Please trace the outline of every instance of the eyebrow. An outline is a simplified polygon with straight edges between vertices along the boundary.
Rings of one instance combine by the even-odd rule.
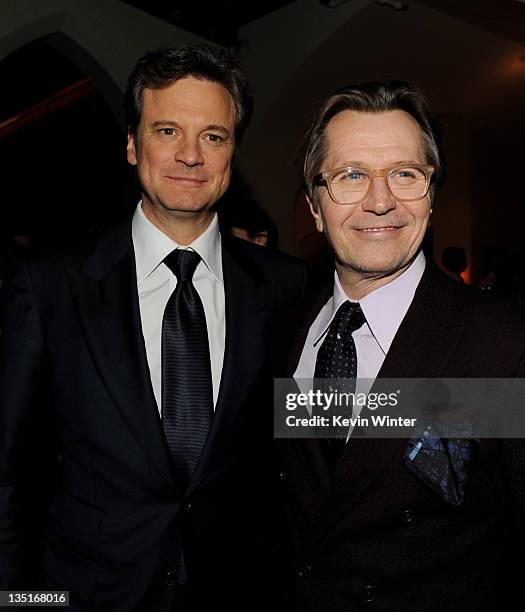
[[[210,124],[204,129],[209,130],[216,131],[220,131],[230,136],[230,132],[226,127],[219,124]]]
[[[171,127],[182,127],[176,121],[170,120],[155,120],[151,125],[152,128]],[[229,137],[231,135],[230,131],[225,126],[218,124],[209,124],[201,131],[206,131],[208,130],[221,132]]]
[[[355,166],[363,168],[367,168],[367,166],[364,162],[355,160],[353,160],[349,162],[342,165],[341,167],[346,167],[348,166],[355,167]],[[400,165],[405,164],[419,164],[422,162],[417,162],[413,160],[409,161],[410,160],[401,160],[399,161],[393,162],[390,166]]]

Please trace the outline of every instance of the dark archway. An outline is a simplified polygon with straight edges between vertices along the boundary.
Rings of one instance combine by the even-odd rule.
[[[30,237],[31,243],[39,249],[52,250],[79,243],[110,224],[130,210],[134,199],[131,175],[125,159],[125,134],[120,121],[104,96],[99,92],[97,78],[79,67],[78,57],[69,57],[69,50],[74,51],[75,43],[68,44],[64,34],[53,34],[23,45],[0,62],[0,78],[4,85],[4,95],[0,111],[0,145],[3,161],[2,234],[6,237],[21,234]],[[117,94],[113,88],[113,96],[116,101]],[[103,69],[98,72],[103,79]]]

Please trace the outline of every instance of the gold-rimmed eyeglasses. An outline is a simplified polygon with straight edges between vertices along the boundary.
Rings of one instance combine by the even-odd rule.
[[[371,169],[354,166],[347,166],[321,172],[314,177],[313,186],[326,185],[331,198],[337,203],[344,205],[361,203],[368,196],[373,180],[377,178],[383,178],[390,192],[395,199],[401,202],[416,201],[425,197],[429,190],[432,175],[435,170],[434,166],[421,164],[398,164],[387,168],[379,169]]]

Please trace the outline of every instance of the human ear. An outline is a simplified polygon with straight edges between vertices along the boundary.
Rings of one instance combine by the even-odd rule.
[[[129,164],[133,165],[137,165],[137,154],[135,140],[134,135],[128,131],[127,148],[127,160]]]
[[[314,217],[314,220],[316,225],[317,231],[322,233],[324,228],[322,218],[320,214],[319,207],[314,203],[312,201],[307,195],[306,197],[312,216]]]

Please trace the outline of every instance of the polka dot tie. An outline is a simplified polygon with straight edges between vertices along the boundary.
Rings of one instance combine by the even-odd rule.
[[[314,375],[314,379],[324,379],[315,386],[325,393],[353,393],[355,389],[357,372],[357,353],[352,333],[363,325],[366,320],[359,304],[347,301],[340,306],[318,351]],[[329,468],[333,470],[344,449],[348,430],[345,428],[334,432],[335,438],[319,440]],[[343,416],[351,416],[351,406],[342,410]],[[329,414],[337,414],[332,410]]]

